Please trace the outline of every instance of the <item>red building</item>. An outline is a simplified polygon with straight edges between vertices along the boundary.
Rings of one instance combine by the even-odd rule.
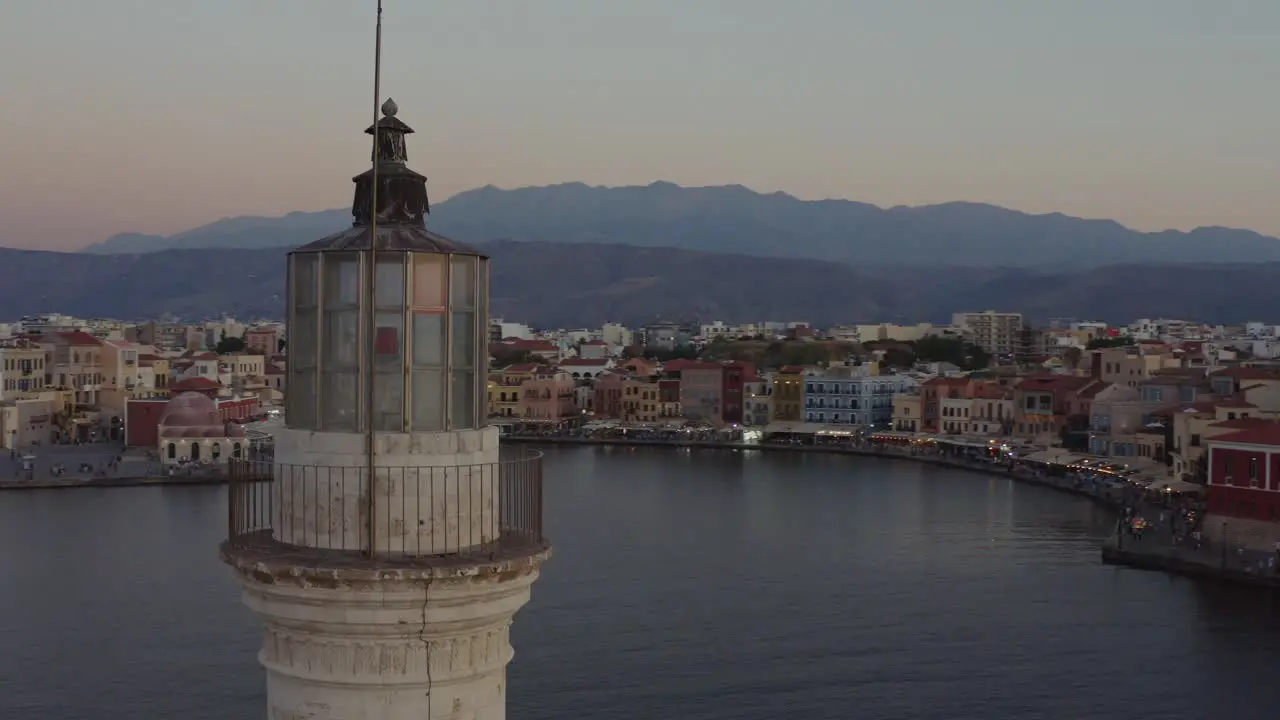
[[[1260,420],[1255,426],[1209,438],[1208,506],[1208,512],[1228,517],[1273,522],[1280,521],[1280,423]]]
[[[624,374],[613,371],[607,371],[597,376],[594,383],[593,407],[597,418],[620,418],[623,414],[622,402],[623,388],[623,382],[627,379]]]
[[[722,420],[725,424],[741,424],[743,420],[744,396],[744,384],[751,378],[755,376],[755,369],[753,364],[739,361],[729,361],[721,363],[721,398]]]

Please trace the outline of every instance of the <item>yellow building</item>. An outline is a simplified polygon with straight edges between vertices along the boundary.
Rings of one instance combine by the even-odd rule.
[[[653,382],[632,378],[628,378],[622,382],[622,418],[624,422],[633,423],[657,423],[661,413],[658,385]]]
[[[531,363],[510,365],[490,374],[489,395],[490,415],[505,417],[519,417],[521,388],[525,381],[533,379],[538,369],[538,365]]]
[[[896,394],[892,396],[893,405],[892,426],[895,431],[917,432],[921,430],[922,403],[922,397],[918,394]]]
[[[14,338],[0,341],[0,402],[29,397],[31,393],[45,389],[45,350],[30,340]]]
[[[791,366],[783,368],[773,376],[772,385],[772,422],[800,422],[803,418],[803,399],[804,377],[802,368]]]

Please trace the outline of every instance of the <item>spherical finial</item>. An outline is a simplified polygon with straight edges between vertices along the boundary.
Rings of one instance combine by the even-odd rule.
[[[390,117],[394,117],[398,111],[398,107],[392,98],[388,98],[383,104],[381,108],[383,115]]]

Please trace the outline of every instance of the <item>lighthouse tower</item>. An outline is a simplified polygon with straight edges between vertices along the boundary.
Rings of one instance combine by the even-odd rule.
[[[233,463],[229,500],[229,530],[220,553],[241,584],[243,600],[262,620],[265,632],[259,659],[266,670],[268,715],[272,720],[402,720],[443,719],[500,720],[505,717],[506,668],[513,655],[508,632],[514,615],[525,603],[551,548],[542,535],[541,454],[500,448],[497,428],[486,426],[488,259],[480,252],[427,230],[427,179],[407,167],[406,136],[412,132],[389,99],[368,133],[375,135],[373,167],[354,179],[353,226],[288,254],[288,349],[286,426],[274,432],[274,445]]]

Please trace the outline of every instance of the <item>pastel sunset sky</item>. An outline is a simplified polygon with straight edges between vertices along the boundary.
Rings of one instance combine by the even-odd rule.
[[[741,184],[762,191],[782,190],[804,198],[846,197],[885,206],[975,200],[1030,211],[1114,218],[1141,230],[1227,224],[1280,235],[1280,92],[1279,2],[1275,0],[618,0],[385,0],[383,88],[417,132],[410,147],[412,165],[430,177],[434,200],[486,183],[506,187],[574,181],[617,186],[667,180],[686,185]],[[336,208],[349,202],[350,179],[368,163],[365,128],[372,119],[373,0],[28,0],[6,3],[0,23],[0,246],[75,249],[121,231],[172,233],[227,216]]]

